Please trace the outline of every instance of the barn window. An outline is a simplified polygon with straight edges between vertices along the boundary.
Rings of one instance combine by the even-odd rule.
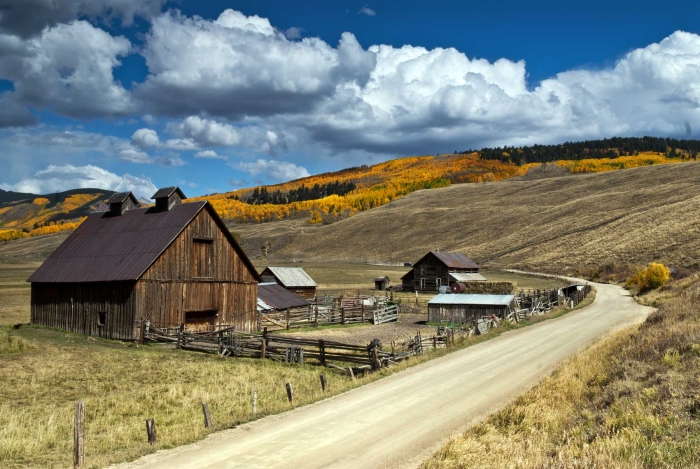
[[[193,277],[198,278],[212,278],[213,241],[210,239],[195,239],[193,242],[193,258],[192,263],[193,273]]]
[[[97,325],[100,326],[105,326],[106,324],[106,312],[98,312],[97,315]]]
[[[436,284],[438,291],[441,285],[441,278],[437,278],[436,280]]]
[[[423,264],[421,267],[420,265],[420,273],[421,275],[425,275],[426,271],[426,268]]]
[[[425,290],[425,280],[426,279],[422,278],[420,280],[420,288],[421,290]]]
[[[216,324],[217,321],[218,311],[214,310],[198,310],[194,311],[185,311],[185,324],[192,325],[207,325]]]

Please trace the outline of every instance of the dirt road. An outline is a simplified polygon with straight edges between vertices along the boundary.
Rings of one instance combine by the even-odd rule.
[[[420,365],[355,390],[315,404],[213,435],[199,443],[151,455],[121,468],[344,468],[401,468],[416,467],[450,435],[500,407],[539,380],[567,357],[614,329],[641,321],[651,310],[636,304],[626,291],[616,286],[595,284],[598,291],[595,302],[587,308],[570,313],[560,318],[508,333],[497,338]]]

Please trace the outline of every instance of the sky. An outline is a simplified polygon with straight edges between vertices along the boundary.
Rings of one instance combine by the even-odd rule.
[[[282,181],[399,157],[508,145],[544,144],[619,136],[700,137],[700,9],[692,2],[603,1],[575,2],[547,1],[405,1],[360,2],[356,1],[26,0],[0,0],[0,189],[44,194],[83,186],[131,192],[148,199],[157,187],[180,185],[189,197]]]

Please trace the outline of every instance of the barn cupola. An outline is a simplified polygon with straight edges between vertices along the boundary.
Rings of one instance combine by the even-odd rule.
[[[169,211],[174,206],[178,204],[183,200],[187,198],[181,190],[176,186],[159,189],[151,198],[155,200],[155,207],[157,211]]]
[[[121,215],[128,210],[136,208],[139,204],[138,200],[136,198],[131,191],[125,192],[115,193],[107,202],[110,207],[109,213],[113,215]]]

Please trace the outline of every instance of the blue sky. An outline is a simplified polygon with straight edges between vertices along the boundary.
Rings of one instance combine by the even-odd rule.
[[[127,0],[55,0],[5,0],[11,8],[0,11],[0,154],[6,169],[0,175],[0,189],[44,192],[85,186],[134,191],[145,197],[156,186],[179,184],[190,195],[225,191],[409,155],[427,154],[487,146],[550,143],[591,138],[650,135],[696,138],[700,120],[700,10],[691,2],[675,2],[672,8],[661,2],[423,2],[203,1]]]

